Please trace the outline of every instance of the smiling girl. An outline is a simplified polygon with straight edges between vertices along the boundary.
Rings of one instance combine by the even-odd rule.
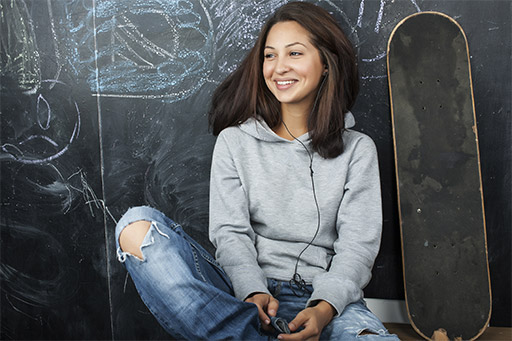
[[[355,55],[350,42],[332,17],[320,7],[304,2],[291,2],[279,8],[263,27],[255,45],[241,64],[214,92],[209,115],[210,125],[217,138],[212,160],[210,191],[210,238],[216,249],[215,259],[187,235],[179,225],[150,207],[131,208],[119,222],[116,231],[119,260],[124,262],[146,304],[161,324],[173,337],[187,339],[232,339],[249,340],[276,337],[283,340],[379,338],[396,339],[368,309],[363,299],[363,289],[369,282],[374,261],[379,249],[382,224],[379,173],[375,146],[369,137],[353,130],[354,118],[350,112],[358,92],[358,75]]]

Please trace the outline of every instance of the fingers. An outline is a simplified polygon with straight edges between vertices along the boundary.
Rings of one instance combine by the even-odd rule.
[[[277,314],[277,310],[279,305],[278,301],[270,295],[265,293],[260,293],[254,295],[250,297],[245,300],[247,302],[253,303],[257,306],[259,318],[263,325],[263,330],[271,330],[270,323],[270,319],[266,312],[271,316],[275,316]]]
[[[292,334],[281,334],[277,337],[282,340],[318,340],[324,327],[331,321],[333,314],[330,306],[326,306],[330,309],[323,309],[327,307],[322,305],[317,307],[307,308],[299,313],[289,324],[289,328]],[[295,332],[302,327],[305,328],[299,332]]]
[[[290,330],[293,334],[280,334],[277,339],[284,340],[306,340],[310,338],[310,337],[314,335],[314,330],[310,327],[312,327],[310,323],[308,323],[310,317],[302,311],[288,324]],[[295,333],[302,325],[304,328],[302,331]]]
[[[307,322],[309,318],[309,316],[308,316],[302,312],[300,312],[293,320],[289,322],[289,327],[291,332],[295,332],[297,330]]]

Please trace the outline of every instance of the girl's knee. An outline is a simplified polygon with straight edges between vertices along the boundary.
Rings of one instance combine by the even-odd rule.
[[[129,224],[121,231],[119,238],[119,244],[122,251],[133,255],[142,260],[143,258],[141,247],[143,241],[147,233],[151,226],[151,222],[144,220],[140,220]]]

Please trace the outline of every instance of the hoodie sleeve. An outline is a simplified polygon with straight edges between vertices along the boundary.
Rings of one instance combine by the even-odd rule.
[[[338,317],[347,305],[361,298],[362,289],[367,285],[371,278],[371,271],[380,246],[382,226],[382,208],[380,183],[377,154],[373,141],[367,136],[363,135],[356,143],[351,156],[342,200],[338,210],[336,226],[338,237],[334,244],[334,255],[328,272],[317,276],[313,280],[314,293],[308,302],[308,306],[313,306],[317,300],[324,300],[330,303],[337,311]]]
[[[229,147],[225,129],[217,139],[213,154],[210,183],[210,193],[209,236],[211,241],[216,248],[216,259],[225,271],[233,284],[235,296],[242,301],[252,293],[257,292],[269,293],[266,278],[257,261],[257,253],[255,247],[255,234],[251,225],[248,204],[248,200],[235,164],[233,156]]]

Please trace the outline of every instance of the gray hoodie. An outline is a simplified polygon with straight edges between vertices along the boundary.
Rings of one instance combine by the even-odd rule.
[[[304,147],[297,141],[290,141],[276,135],[263,120],[250,119],[240,125],[224,129],[218,136],[213,154],[210,190],[210,220],[209,229],[210,239],[216,248],[216,258],[232,281],[235,296],[242,300],[254,292],[269,293],[266,278],[288,281],[292,278],[297,258],[303,249],[312,241],[300,259],[297,271],[308,284],[312,284],[314,289],[307,306],[313,305],[318,300],[328,301],[340,315],[346,306],[362,297],[362,290],[368,283],[371,277],[371,270],[380,245],[382,222],[379,170],[375,145],[367,135],[348,129],[343,132],[344,152],[334,159],[326,159],[312,152],[315,190],[320,210],[321,223],[318,235],[312,240],[317,229],[318,219],[309,167],[310,159]],[[306,133],[298,138],[311,151],[310,136]],[[346,129],[354,126],[354,119],[351,113],[347,113],[345,120]]]

